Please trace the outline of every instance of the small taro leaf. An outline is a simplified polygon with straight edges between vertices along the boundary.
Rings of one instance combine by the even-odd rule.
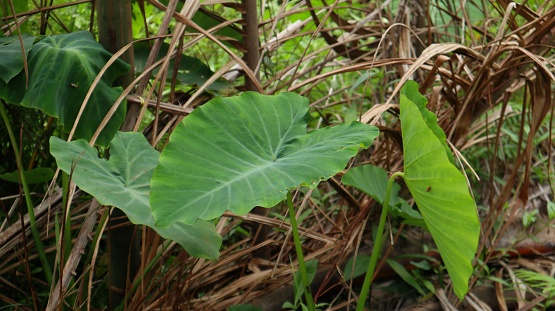
[[[445,151],[445,146],[425,121],[420,108],[409,98],[404,94],[415,94],[406,91],[401,94],[401,111],[400,118],[402,128],[405,170],[404,179],[440,252],[453,283],[455,293],[461,300],[468,291],[468,281],[473,272],[472,263],[477,248],[480,229],[475,203],[469,192],[466,180],[462,173],[453,165]],[[409,88],[414,90],[415,85],[411,81]]]
[[[245,304],[241,305],[236,305],[232,306],[227,309],[229,311],[263,311],[263,309],[259,307],[252,305],[248,304]]]
[[[194,14],[192,21],[202,28],[208,30],[213,27],[218,26],[227,21],[227,20],[220,16],[202,7]],[[240,43],[243,42],[243,33],[238,27],[231,25],[223,27],[213,34],[220,36],[220,41],[222,37],[226,37],[231,38]],[[176,10],[179,11],[183,8],[183,1],[178,2]],[[170,0],[160,0],[158,1],[167,6]],[[226,41],[223,41],[224,44],[230,44]]]
[[[201,27],[206,30],[219,25],[225,21],[223,18],[206,10],[198,10],[195,14],[192,19],[195,23]],[[243,42],[243,36],[241,30],[236,27],[232,26],[227,26],[222,28],[215,33],[216,35],[233,39],[240,43]]]
[[[25,179],[28,184],[35,184],[47,182],[51,180],[54,176],[54,171],[50,168],[36,168],[29,171],[24,172]],[[0,179],[11,182],[15,183],[19,183],[19,171],[15,171],[9,173],[1,174]]]
[[[439,140],[443,147],[448,158],[451,163],[455,163],[450,149],[446,141],[446,135],[438,124],[437,121],[437,116],[426,108],[428,101],[423,95],[419,93],[418,88],[418,84],[413,81],[408,81],[402,89],[401,92],[403,94],[413,102],[418,108],[421,114],[422,118],[428,127]]]
[[[297,306],[301,300],[301,299],[304,294],[305,288],[303,285],[300,270],[297,270],[294,275],[294,305]],[[305,262],[306,271],[307,273],[308,283],[311,284],[316,274],[318,265],[318,260],[310,260]]]
[[[170,137],[170,141],[161,154],[160,162],[154,173],[151,183],[152,188],[151,205],[157,225],[164,227],[178,221],[193,223],[199,218],[208,220],[221,216],[227,209],[237,214],[247,214],[254,206],[272,207],[285,198],[288,190],[301,185],[313,186],[342,170],[350,158],[356,154],[360,147],[367,148],[378,133],[378,128],[357,122],[306,132],[308,105],[307,99],[292,93],[285,93],[275,96],[268,96],[248,91],[239,97],[216,98],[196,109],[179,124]]]
[[[411,264],[416,267],[422,270],[429,271],[433,268],[432,267],[429,261],[425,260],[423,260],[419,262],[411,261],[410,260],[410,264]]]
[[[12,37],[0,37],[0,55],[3,55],[0,58],[0,79],[6,84],[19,73],[24,69],[24,57],[18,35]],[[22,38],[25,54],[26,57],[33,46],[34,37],[23,33]]]
[[[352,94],[353,91],[363,83],[365,83],[370,76],[370,71],[368,70],[358,78],[357,79],[353,84],[347,93]]]
[[[397,262],[389,259],[385,260],[390,266],[406,283],[410,285],[414,288],[422,295],[426,295],[426,293],[422,288],[417,282],[409,271],[407,271],[405,267]]]
[[[429,231],[424,220],[419,212],[415,210],[405,201],[400,199],[401,202],[395,206],[394,210],[396,215],[394,215],[403,218],[403,223],[410,225],[417,226]]]
[[[182,84],[187,85],[195,85],[199,86],[203,84],[214,74],[212,70],[206,65],[198,59],[190,56],[183,55],[180,61],[179,66],[177,77],[178,81]],[[221,91],[227,89],[233,88],[232,84],[226,80],[222,78],[215,81],[207,87],[207,90],[217,91]]]
[[[210,68],[197,58],[191,57],[186,55],[182,55],[180,61],[178,69],[177,80],[184,85],[195,85],[199,86],[205,83],[214,73]],[[147,42],[139,42],[134,45],[134,61],[136,72],[140,73],[144,71],[147,59],[151,49]],[[218,79],[207,87],[207,90],[216,91],[232,88],[234,86],[224,79]],[[169,44],[163,43],[156,59],[158,60],[166,56],[168,52]],[[172,59],[169,64],[169,68],[173,68],[174,59]],[[154,72],[155,75],[159,70],[155,69]]]
[[[387,172],[382,168],[369,164],[352,168],[343,176],[342,181],[345,185],[354,187],[363,191],[380,204],[383,205],[387,191],[388,177]],[[392,189],[389,206],[394,206],[400,198],[398,198],[398,193],[401,187],[396,183],[394,183]]]
[[[21,103],[23,106],[37,108],[49,115],[59,118],[58,122],[62,125],[67,133],[72,127],[81,105],[94,79],[112,55],[96,42],[89,32],[84,31],[60,35],[48,36],[37,42],[29,54],[29,87]],[[90,139],[112,105],[121,93],[121,88],[113,88],[112,84],[114,80],[129,70],[129,65],[118,59],[104,74],[101,81],[94,90],[76,129],[75,136],[79,138]],[[126,109],[123,102],[110,120],[97,140],[98,145],[107,146],[123,121]]]
[[[368,268],[370,260],[370,256],[364,255],[358,255],[356,258],[356,262],[354,257],[350,259],[347,263],[345,267],[344,272],[345,277],[344,278],[346,282],[352,279],[365,274]],[[355,264],[353,271],[353,263]]]
[[[144,72],[147,60],[149,55],[151,51],[151,47],[148,42],[144,41],[139,41],[133,45],[134,59],[135,72],[138,74]],[[156,62],[162,58],[167,55],[169,44],[163,42],[156,58]]]
[[[111,143],[109,160],[99,158],[95,149],[91,147],[83,140],[67,142],[55,137],[50,138],[51,154],[55,157],[59,168],[72,176],[72,181],[82,189],[95,197],[101,204],[118,207],[126,214],[132,223],[139,225],[145,225],[151,228],[164,238],[174,240],[184,247],[191,255],[215,260],[218,256],[221,243],[221,238],[215,230],[215,226],[212,222],[200,220],[190,225],[178,222],[166,228],[156,227],[149,205],[150,180],[155,167],[158,163],[159,153],[150,146],[142,134],[130,132],[126,133],[118,132]]]

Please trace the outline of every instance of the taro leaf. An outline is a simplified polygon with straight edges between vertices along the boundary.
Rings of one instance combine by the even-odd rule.
[[[472,261],[477,250],[480,228],[475,203],[469,192],[465,177],[451,162],[445,151],[444,145],[438,136],[425,121],[426,117],[408,95],[414,95],[417,87],[415,82],[409,81],[401,95],[401,112],[400,117],[402,129],[405,167],[404,178],[407,186],[413,196],[439,250],[453,283],[455,293],[461,300],[468,291],[468,281],[473,272]],[[415,100],[420,101],[417,95]]]
[[[161,154],[160,163],[153,174],[152,185],[151,206],[158,226],[167,226],[179,220],[189,224],[199,219],[213,219],[220,216],[227,210],[237,214],[247,214],[254,206],[272,207],[285,198],[287,191],[300,185],[316,186],[320,182],[343,170],[349,159],[355,155],[360,147],[367,148],[378,133],[378,129],[372,126],[356,122],[313,131],[307,134],[308,99],[292,93],[285,93],[275,96],[268,96],[247,92],[240,96],[214,99],[194,111],[180,123],[170,137],[170,141]]]
[[[294,294],[294,306],[298,306],[305,291],[305,287],[302,282],[301,271],[297,270],[294,274],[293,290]],[[312,282],[316,274],[318,266],[318,260],[310,260],[305,262],[308,284],[312,284]]]
[[[131,222],[138,225],[145,225],[151,228],[164,238],[176,241],[186,249],[192,256],[207,258],[214,260],[218,258],[221,238],[215,230],[214,224],[208,221],[200,220],[190,226],[178,221],[167,228],[156,227],[149,205],[150,180],[153,172],[158,162],[159,153],[152,148],[141,133],[126,133],[118,132],[111,143],[109,160],[98,158],[97,151],[82,140],[67,142],[55,137],[50,138],[51,152],[61,169],[72,176],[72,180],[83,190],[94,196],[101,204],[118,207],[126,214]]]
[[[356,258],[354,257],[350,258],[345,267],[344,272],[344,281],[348,281],[355,278],[365,274],[369,265],[370,260],[370,256],[361,254],[359,254]]]
[[[186,55],[182,55],[179,64],[177,76],[177,81],[183,85],[194,85],[199,86],[205,83],[214,73],[210,68],[197,58],[191,57]],[[134,45],[134,61],[136,72],[143,72],[151,49],[147,42],[142,41]],[[221,77],[207,87],[207,90],[214,91],[220,91],[232,88],[234,86],[229,82]],[[156,59],[159,60],[167,55],[169,46],[167,43],[163,43]],[[171,60],[169,68],[174,68],[173,64],[175,60]],[[156,74],[157,70],[154,71]]]
[[[51,181],[54,176],[54,171],[50,168],[46,168],[37,168],[24,172],[26,182],[29,184],[37,184],[46,182]],[[19,183],[19,171],[13,171],[15,172],[5,173],[0,175],[0,179],[15,183]]]
[[[346,185],[354,187],[363,191],[380,204],[383,205],[385,198],[387,189],[388,179],[387,172],[382,168],[369,164],[352,168],[343,176],[342,181]],[[400,186],[394,182],[389,206],[393,206],[399,201],[398,194]]]
[[[377,202],[382,205],[384,204],[387,189],[388,179],[387,172],[382,168],[369,164],[352,168],[343,176],[342,181],[345,185],[354,187],[363,191],[371,197]],[[389,212],[395,217],[402,217],[404,223],[418,226],[426,228],[421,215],[410,207],[406,201],[398,196],[400,186],[395,181],[392,187],[392,192],[390,197]]]
[[[409,225],[417,226],[429,231],[420,213],[412,208],[409,203],[402,199],[400,199],[400,202],[390,210],[391,214],[395,217],[399,217],[403,219],[403,223]]]
[[[412,274],[401,264],[393,260],[387,259],[386,261],[390,266],[406,283],[410,285],[418,291],[418,293],[424,296],[427,294],[418,283]]]
[[[18,35],[13,37],[0,37],[0,55],[3,55],[0,58],[0,79],[6,84],[19,73],[24,69],[24,56]],[[29,35],[23,34],[22,36],[25,53],[26,57],[33,46],[34,37]]]
[[[423,95],[419,93],[418,89],[418,85],[415,81],[410,81],[402,88],[401,93],[411,100],[418,108],[423,119],[427,126],[439,140],[439,141],[445,150],[445,152],[450,162],[454,164],[454,160],[450,149],[447,144],[446,140],[446,136],[444,132],[437,122],[437,116],[426,108],[427,104],[427,100]]]
[[[63,126],[65,131],[69,131],[73,125],[78,112],[88,90],[97,75],[112,55],[96,42],[89,32],[77,32],[62,35],[48,36],[37,42],[29,54],[29,86],[25,95],[21,102],[23,106],[37,108],[49,115],[59,118],[58,122]],[[122,61],[118,60],[108,69],[95,89],[79,122],[75,135],[78,138],[90,139],[112,105],[121,93],[121,88],[111,88],[114,80],[129,70],[129,66]],[[108,123],[96,143],[106,147],[119,128],[125,116],[125,104],[122,104]]]

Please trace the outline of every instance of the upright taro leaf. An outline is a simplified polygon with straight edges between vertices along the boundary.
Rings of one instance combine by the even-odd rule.
[[[466,180],[462,173],[453,165],[446,153],[445,143],[434,129],[438,124],[431,124],[425,109],[426,102],[417,91],[418,85],[414,82],[408,81],[401,95],[401,112],[400,117],[402,129],[405,167],[404,177],[406,184],[414,198],[438,248],[453,282],[454,290],[458,297],[462,299],[468,290],[468,281],[473,271],[472,262],[477,248],[480,229],[475,203],[469,192]]]
[[[29,54],[28,62],[29,66],[29,86],[21,102],[23,106],[37,108],[49,115],[59,118],[59,123],[63,126],[65,131],[69,131],[72,127],[81,105],[94,79],[112,55],[96,42],[89,32],[77,32],[62,35],[48,36],[37,42]],[[121,92],[121,88],[115,88],[111,86],[115,79],[129,70],[129,66],[122,61],[118,60],[108,69],[95,89],[80,120],[75,133],[76,137],[89,140],[106,114]],[[125,105],[122,104],[103,131],[97,141],[98,145],[107,146],[123,121],[125,113]]]
[[[0,58],[0,79],[6,84],[19,73],[24,69],[24,56],[26,57],[33,46],[34,37],[29,35],[23,34],[22,39],[25,53],[23,53],[21,43],[18,36],[10,37],[0,37],[0,55],[3,55]]]
[[[357,122],[313,131],[307,134],[307,122],[308,102],[306,98],[287,92],[276,96],[268,96],[248,92],[238,97],[217,98],[198,108],[186,118],[172,133],[169,143],[161,154],[159,166],[155,170],[151,184],[152,188],[151,205],[157,225],[167,226],[179,220],[188,223],[193,223],[198,219],[212,219],[221,215],[227,210],[244,215],[255,206],[271,207],[285,198],[288,190],[303,184],[313,186],[344,169],[348,159],[355,155],[360,147],[367,148],[379,132],[377,128]]]
[[[193,256],[213,259],[217,259],[221,242],[221,238],[216,231],[213,222],[200,220],[190,226],[179,221],[164,229],[156,226],[149,206],[150,182],[154,169],[158,163],[159,153],[152,148],[142,134],[130,132],[126,133],[118,132],[111,143],[109,160],[98,158],[96,150],[88,145],[84,140],[69,142],[54,137],[50,139],[51,152],[60,168],[72,176],[72,180],[83,190],[94,196],[101,204],[117,207],[124,211],[132,223],[150,227],[164,238],[176,241],[186,249]]]
[[[427,99],[423,95],[419,93],[418,88],[418,84],[413,81],[409,81],[403,88],[401,92],[414,103],[419,110],[423,120],[427,126],[437,138],[445,150],[445,153],[450,161],[450,162],[454,164],[454,160],[450,149],[447,144],[446,140],[446,136],[444,132],[437,122],[437,116],[426,108],[427,104]]]

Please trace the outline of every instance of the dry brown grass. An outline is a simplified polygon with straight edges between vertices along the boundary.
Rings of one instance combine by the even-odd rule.
[[[269,94],[292,90],[309,97],[314,111],[320,115],[316,127],[342,122],[348,108],[354,105],[362,121],[378,125],[382,133],[369,151],[361,153],[352,164],[373,163],[393,173],[403,168],[397,100],[400,87],[408,78],[418,81],[452,146],[480,168],[481,182],[468,175],[481,207],[482,233],[477,270],[482,272],[484,262],[493,268],[502,263],[496,273],[502,278],[515,267],[503,264],[508,260],[498,252],[511,250],[514,244],[500,244],[508,228],[515,225],[522,213],[538,207],[530,204],[532,195],[544,207],[547,195],[553,200],[553,144],[552,123],[553,109],[555,6],[549,1],[538,5],[531,1],[519,6],[504,0],[488,2],[467,1],[468,7],[463,9],[440,7],[441,1],[430,1],[428,8],[420,5],[426,1],[400,1],[395,9],[388,0],[379,4],[372,2],[301,2],[294,6],[286,2],[265,11],[270,18],[259,17],[260,50],[249,49],[229,38],[213,34],[227,23],[205,31],[189,19],[199,9],[213,10],[211,4],[219,4],[213,14],[219,14],[225,6],[227,19],[241,26],[241,14],[230,12],[238,3],[217,0],[204,4],[188,0],[180,12],[167,12],[164,22],[176,21],[172,33],[161,27],[158,36],[170,35],[170,50],[179,46],[187,54],[197,54],[198,42],[209,40],[220,55],[227,55],[228,63],[216,69],[215,79],[240,70],[254,82],[254,89]],[[174,243],[164,241],[143,227],[142,272],[150,262],[154,268],[140,278],[137,288],[129,292],[127,310],[223,310],[235,304],[254,302],[268,307],[286,295],[296,263],[289,225],[275,216],[287,210],[277,205],[269,215],[224,215],[217,228],[224,237],[224,245],[218,262],[192,258]],[[321,271],[314,291],[319,301],[331,302],[330,310],[342,310],[357,299],[357,285],[337,278],[340,268],[349,258],[369,248],[369,226],[377,217],[379,208],[370,198],[340,185],[337,177],[317,187],[320,194],[331,194],[319,200],[298,191],[295,198],[300,213],[307,213],[300,226],[306,259],[318,259]],[[130,102],[139,95],[152,104],[143,106],[140,117],[149,109],[160,113],[147,129],[154,145],[159,143],[186,114],[209,99],[204,84],[192,90],[181,104],[172,102],[174,92],[163,98],[161,90],[138,78],[138,88],[126,90]],[[0,288],[11,287],[10,292],[27,291],[18,284],[12,284],[1,276],[36,258],[31,239],[27,239],[26,254],[19,223],[13,223],[0,230]],[[75,268],[75,283],[64,287],[63,296],[77,289],[90,289],[106,276],[101,273],[84,278],[88,269],[103,270],[103,265],[97,256],[92,262],[83,261]],[[63,209],[58,197],[49,194],[38,214],[43,239],[53,245],[52,212]],[[518,140],[511,162],[502,162],[497,155],[503,152],[503,129],[508,120],[518,120],[512,129]],[[241,232],[256,228],[255,223],[271,228],[269,235],[258,244]],[[395,223],[398,242],[402,245],[418,232]],[[88,200],[72,210],[73,223],[78,224],[92,203]],[[448,289],[436,294],[444,309],[457,304]],[[549,178],[543,181],[533,178],[535,165],[545,165]],[[401,302],[403,297],[375,297],[374,303],[383,303],[379,309],[392,308],[389,299]],[[261,55],[259,64],[245,63],[240,50]],[[171,82],[171,68],[159,71],[155,81]],[[369,78],[353,88],[354,81],[366,72],[379,75],[379,79]],[[495,283],[497,299],[502,309],[505,293],[500,283]],[[555,241],[538,241],[533,245],[552,252]],[[166,59],[146,66],[151,69],[168,67],[169,54]],[[479,310],[481,298],[471,295],[468,302]],[[77,299],[69,308],[86,307],[88,302]],[[549,136],[535,146],[533,140],[545,132]],[[254,252],[264,248],[270,257],[260,258]],[[167,8],[155,0],[146,1],[163,11]],[[476,274],[471,284],[475,286],[484,274]],[[13,303],[11,298],[0,294],[3,303]],[[482,12],[485,16],[477,24],[476,12]],[[421,245],[415,245],[410,252],[422,252]],[[438,10],[443,10],[446,20],[438,19]],[[471,153],[478,149],[484,151],[479,158]],[[392,253],[408,252],[396,246]],[[188,39],[181,45],[181,39],[186,33]],[[511,263],[526,265],[522,259]],[[525,306],[522,296],[518,306]],[[47,251],[57,252],[52,245]]]

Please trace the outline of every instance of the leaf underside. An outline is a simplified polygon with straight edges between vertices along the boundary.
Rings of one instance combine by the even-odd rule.
[[[288,190],[301,185],[313,186],[343,170],[349,159],[357,153],[360,147],[367,148],[379,132],[376,127],[356,122],[318,130],[307,133],[307,123],[308,103],[307,99],[292,93],[285,93],[275,96],[268,96],[247,92],[240,96],[214,99],[194,111],[176,128],[162,153],[151,183],[152,188],[151,205],[157,225],[167,226],[178,220],[191,224],[198,219],[213,219],[220,216],[227,210],[237,214],[245,214],[256,206],[271,207],[284,199]]]
[[[465,177],[452,163],[446,153],[445,146],[437,132],[431,129],[422,112],[426,105],[426,101],[416,100],[424,107],[418,107],[416,103],[404,94],[416,94],[418,86],[415,82],[409,81],[405,87],[406,91],[401,94],[401,112],[400,117],[402,129],[405,167],[404,179],[424,219],[439,250],[453,283],[455,293],[461,300],[468,291],[468,281],[473,271],[472,262],[474,258],[478,243],[480,228],[475,202],[469,192]]]

